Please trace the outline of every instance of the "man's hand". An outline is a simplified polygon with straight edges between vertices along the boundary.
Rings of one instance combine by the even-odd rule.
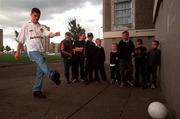
[[[20,52],[18,51],[17,50],[14,56],[15,59],[18,60],[19,60],[20,56]]]
[[[55,32],[55,36],[60,36],[60,32]]]
[[[54,33],[50,32],[48,36],[51,38],[55,37],[56,36],[60,36],[60,32],[56,32]]]
[[[17,46],[17,50],[14,56],[15,59],[18,60],[19,60],[20,56],[20,52],[23,46],[23,44],[19,42]]]
[[[74,51],[81,52],[83,52],[84,48],[82,47],[75,47]]]

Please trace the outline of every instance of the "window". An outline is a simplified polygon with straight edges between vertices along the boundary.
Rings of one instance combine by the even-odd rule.
[[[114,7],[114,21],[115,25],[128,25],[132,23],[132,7],[131,0],[115,0]]]

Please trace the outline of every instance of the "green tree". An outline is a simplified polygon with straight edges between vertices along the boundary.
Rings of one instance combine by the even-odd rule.
[[[5,48],[6,51],[10,51],[11,49],[11,47],[7,46]]]
[[[77,23],[76,18],[70,18],[68,22],[69,28],[68,29],[70,33],[71,33],[74,40],[77,40],[78,38],[79,33],[81,32],[85,32],[85,29],[80,26],[81,25]]]

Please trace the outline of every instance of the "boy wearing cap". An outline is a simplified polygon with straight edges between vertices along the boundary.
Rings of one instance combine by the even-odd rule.
[[[96,49],[95,44],[93,41],[93,37],[94,37],[92,33],[88,33],[87,36],[88,39],[85,46],[85,58],[86,56],[85,63],[85,76],[86,80],[91,81],[93,80],[93,76],[92,76],[93,74],[94,67],[95,63],[94,64],[95,55],[94,57],[95,47]]]

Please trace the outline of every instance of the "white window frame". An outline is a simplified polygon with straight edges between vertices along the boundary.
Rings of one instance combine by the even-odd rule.
[[[111,9],[112,13],[111,11],[112,15],[112,31],[120,30],[129,29],[133,29],[134,27],[134,2],[136,1],[132,0],[111,0],[112,10]],[[121,10],[118,10],[118,8],[116,12],[116,3],[117,4],[119,4],[125,2],[127,1],[131,2],[130,5],[130,6],[131,7],[122,9],[123,12],[123,10],[126,10],[131,9],[130,12],[131,12],[129,16],[130,16],[130,22],[128,23],[117,23],[117,15],[116,17],[117,12],[117,11],[121,11]],[[126,18],[123,16],[118,17],[124,19]],[[126,17],[128,17],[127,15]]]

